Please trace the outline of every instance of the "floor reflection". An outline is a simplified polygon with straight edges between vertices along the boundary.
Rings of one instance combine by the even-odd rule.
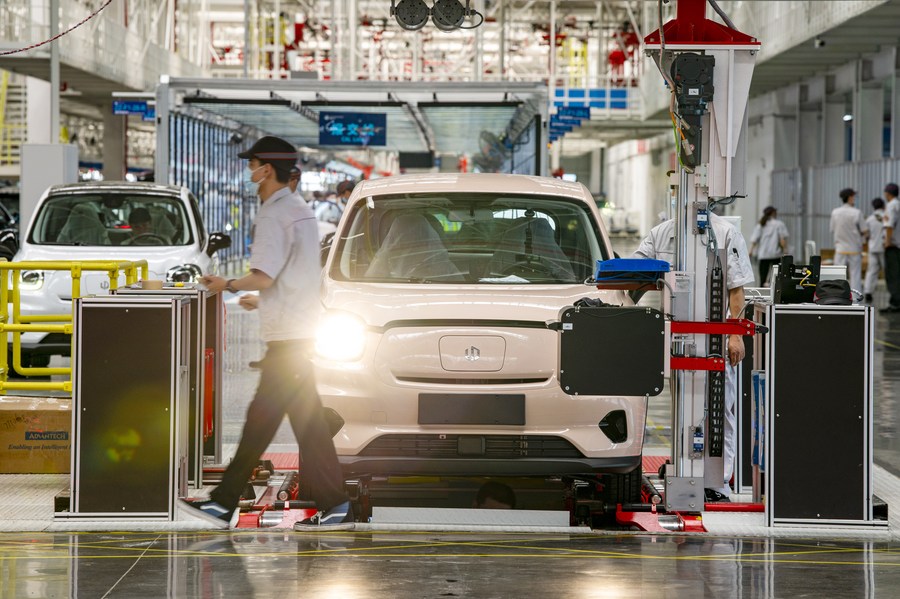
[[[569,535],[441,533],[335,533],[251,532],[176,534],[134,533],[108,534],[23,534],[3,536],[0,542],[0,597],[258,597],[290,596],[347,598],[381,596],[443,597],[448,596],[493,597],[571,596],[576,597],[781,597],[813,595],[835,597],[890,596],[900,585],[900,552],[890,546],[866,543],[757,539],[721,539],[697,536]]]

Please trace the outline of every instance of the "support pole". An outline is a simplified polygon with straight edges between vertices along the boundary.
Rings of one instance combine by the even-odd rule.
[[[60,61],[58,40],[50,43],[50,82],[51,86],[50,95],[50,111],[51,125],[50,130],[51,134],[50,143],[55,144],[60,143]],[[59,0],[50,0],[50,38],[54,37],[59,34]]]
[[[244,0],[244,41],[243,64],[243,78],[249,78],[250,42],[250,0]]]

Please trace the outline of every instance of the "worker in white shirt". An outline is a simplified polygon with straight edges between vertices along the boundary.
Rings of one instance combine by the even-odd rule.
[[[759,265],[760,286],[765,286],[771,266],[779,263],[786,250],[789,233],[783,222],[777,219],[777,209],[773,206],[769,206],[764,209],[762,218],[755,227],[751,236],[751,245],[749,251],[750,256],[758,258]]]
[[[881,197],[872,199],[873,213],[865,220],[869,232],[868,241],[868,258],[864,288],[865,302],[871,304],[873,300],[873,295],[880,273],[884,271],[885,266],[884,225],[883,226],[885,203]]]
[[[718,247],[725,250],[726,260],[725,300],[729,318],[741,318],[745,303],[744,286],[751,286],[755,280],[745,241],[741,233],[725,220],[715,214],[709,213],[709,224],[717,241]],[[726,347],[724,436],[723,450],[724,468],[722,484],[705,489],[706,502],[730,501],[731,489],[729,485],[733,474],[737,443],[736,406],[738,397],[736,367],[744,358],[746,352],[743,336],[731,335],[727,337]],[[642,241],[632,257],[662,260],[674,265],[675,241],[675,221],[670,219],[654,227]]]
[[[853,189],[847,188],[840,191],[839,196],[844,204],[832,211],[830,222],[830,230],[833,236],[835,249],[834,264],[847,266],[848,278],[851,288],[860,291],[862,287],[862,274],[861,270],[863,237],[868,230],[860,210],[854,207],[856,193]]]

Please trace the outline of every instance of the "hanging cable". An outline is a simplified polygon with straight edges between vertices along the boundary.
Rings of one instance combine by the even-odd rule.
[[[717,14],[722,18],[724,22],[728,27],[732,29],[736,29],[735,25],[730,19],[724,11],[718,4],[716,0],[707,0]]]
[[[29,46],[17,49],[0,52],[0,56],[4,56],[24,52],[43,46],[56,40],[71,32],[96,16],[110,4],[111,4],[112,0],[108,0],[94,12],[89,15],[85,18],[68,29],[51,38]]]

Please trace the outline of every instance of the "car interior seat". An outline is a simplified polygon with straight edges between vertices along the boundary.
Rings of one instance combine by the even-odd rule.
[[[517,268],[526,266],[532,261],[535,268],[561,281],[573,281],[575,277],[569,260],[556,241],[554,231],[547,219],[527,216],[515,220],[503,235],[491,262],[490,270],[492,275],[508,276],[514,274]]]
[[[56,241],[62,243],[93,245],[109,245],[110,241],[107,234],[106,228],[101,221],[98,212],[86,203],[76,204],[72,210]]]
[[[366,272],[366,277],[381,278],[422,278],[446,280],[462,280],[462,274],[450,259],[449,255],[433,225],[421,214],[401,214],[383,218],[379,223],[379,229],[383,231],[389,219],[390,224],[380,246]]]

